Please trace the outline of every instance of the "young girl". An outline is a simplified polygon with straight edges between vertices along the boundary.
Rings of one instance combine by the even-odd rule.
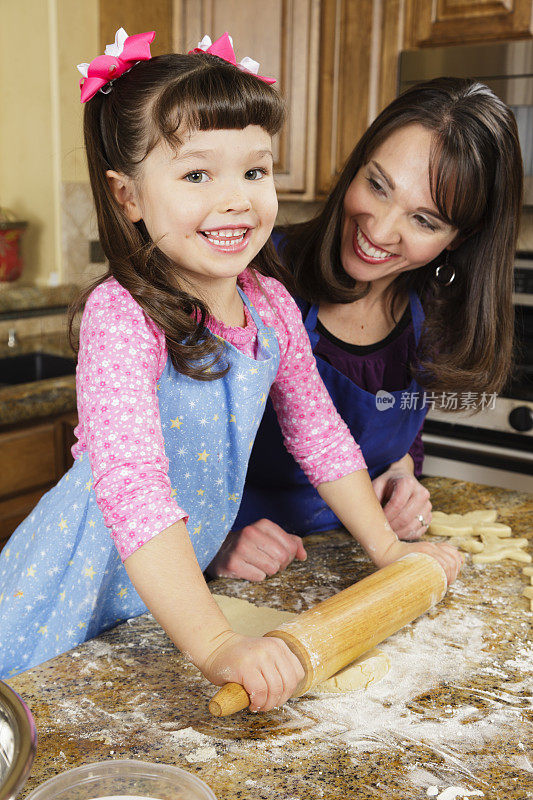
[[[214,684],[238,681],[252,697],[251,710],[267,710],[287,700],[303,674],[298,660],[281,640],[240,636],[233,631],[211,597],[202,573],[219,549],[237,514],[250,452],[269,392],[277,410],[287,446],[325,499],[379,567],[415,550],[431,553],[453,581],[462,559],[451,546],[401,543],[392,532],[375,497],[361,453],[334,408],[319,377],[299,311],[287,291],[271,276],[281,274],[269,239],[277,209],[273,177],[271,136],[281,128],[283,113],[282,101],[266,80],[235,61],[228,34],[209,48],[204,41],[192,54],[148,57],[153,33],[130,37],[120,31],[114,46],[84,69],[85,141],[101,239],[111,270],[88,295],[81,326],[77,382],[79,420],[73,467],[13,535],[0,557],[0,675],[8,676],[47,659],[149,608],[173,641]]]

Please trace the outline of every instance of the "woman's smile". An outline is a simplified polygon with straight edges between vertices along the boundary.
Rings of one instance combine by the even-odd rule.
[[[367,263],[372,264],[381,264],[396,258],[397,254],[384,250],[369,239],[363,232],[356,222],[353,240],[353,246],[357,256]]]

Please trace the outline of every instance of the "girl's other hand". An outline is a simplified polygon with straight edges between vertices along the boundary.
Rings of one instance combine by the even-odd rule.
[[[295,558],[302,561],[306,560],[307,556],[302,540],[299,536],[289,534],[275,523],[267,519],[261,519],[239,530],[230,532],[219,551],[207,569],[208,574],[213,577],[228,577],[245,579],[251,581],[260,581],[285,569]]]
[[[408,469],[399,469],[392,467],[372,481],[373,488],[379,501],[382,505],[384,513],[392,529],[401,540],[417,540],[426,532],[431,520],[432,505],[430,501],[430,493],[414,476]]]
[[[268,711],[283,704],[289,699],[304,676],[304,670],[299,660],[282,640],[275,637],[248,637],[230,631],[227,637],[216,647],[200,667],[206,678],[219,687],[229,682],[235,682],[243,686],[250,697],[249,711]]]
[[[446,574],[448,586],[455,581],[464,561],[464,555],[454,547],[446,543],[415,542],[411,543],[400,541],[396,541],[385,551],[379,560],[378,567],[382,567],[387,565],[410,553],[417,552],[425,553],[433,557],[443,568]]]

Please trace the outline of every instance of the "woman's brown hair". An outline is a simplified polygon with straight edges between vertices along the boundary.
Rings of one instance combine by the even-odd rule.
[[[450,265],[455,269],[455,280],[446,287],[435,280],[435,268],[444,261],[443,255],[421,268],[400,274],[390,286],[392,306],[410,290],[416,291],[422,300],[426,316],[416,364],[410,366],[421,386],[436,391],[500,391],[508,378],[511,367],[514,321],[512,301],[513,264],[522,195],[523,172],[516,122],[511,110],[486,86],[473,80],[442,78],[413,86],[384,109],[364,134],[349,157],[321,212],[312,220],[284,228],[283,259],[290,266],[297,294],[311,302],[349,303],[365,295],[366,285],[358,285],[343,269],[340,256],[344,196],[359,169],[368,163],[376,149],[393,133],[406,125],[420,124],[434,134],[429,168],[430,187],[435,204],[443,219],[458,230],[457,245],[449,254]]]
[[[86,104],[84,114],[84,135],[91,185],[95,203],[100,240],[109,265],[108,271],[84,292],[71,309],[69,326],[71,341],[76,349],[73,320],[93,289],[112,276],[126,289],[165,335],[168,352],[174,366],[179,372],[201,380],[214,380],[227,372],[222,359],[225,345],[209,334],[206,325],[209,310],[205,303],[188,292],[185,285],[179,285],[179,269],[152,241],[143,222],[132,223],[115,200],[108,183],[106,171],[111,169],[135,179],[139,176],[143,161],[162,138],[173,148],[179,148],[184,134],[196,130],[243,129],[249,125],[258,125],[272,136],[282,128],[284,114],[283,101],[273,87],[211,54],[198,53],[188,55],[170,54],[139,62],[127,73],[116,80],[107,95],[99,92]],[[254,266],[259,272],[290,282],[290,277],[278,260],[270,238],[254,260]]]

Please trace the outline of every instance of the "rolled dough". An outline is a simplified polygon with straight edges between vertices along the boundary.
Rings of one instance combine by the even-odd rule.
[[[223,596],[214,594],[213,597],[235,631],[244,635],[255,636],[261,636],[285,622],[294,619],[297,615],[293,613],[279,610],[264,606],[256,606],[243,599]],[[309,693],[347,692],[365,689],[385,676],[389,670],[390,664],[386,655],[378,650],[372,650],[315,687]]]

